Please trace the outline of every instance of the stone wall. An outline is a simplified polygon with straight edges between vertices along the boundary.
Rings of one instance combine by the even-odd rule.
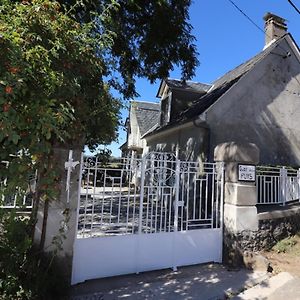
[[[300,208],[296,209],[288,210],[275,213],[269,212],[259,215],[259,228],[257,231],[245,230],[237,233],[233,233],[225,230],[224,235],[224,262],[237,266],[243,264],[243,256],[246,251],[256,252],[262,250],[270,250],[276,243],[282,239],[293,235],[300,231]]]

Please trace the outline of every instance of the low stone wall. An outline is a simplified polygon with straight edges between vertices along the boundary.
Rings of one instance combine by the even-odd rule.
[[[224,261],[232,265],[239,265],[243,263],[243,254],[247,251],[255,252],[262,250],[269,250],[280,240],[293,235],[300,230],[300,207],[290,209],[267,212],[258,214],[259,224],[259,229],[256,231],[245,230],[238,233],[232,233],[225,229],[224,232]]]

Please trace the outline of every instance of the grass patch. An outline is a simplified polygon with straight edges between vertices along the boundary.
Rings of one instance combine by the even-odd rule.
[[[300,232],[298,232],[295,236],[289,237],[282,240],[278,242],[277,243],[275,246],[273,246],[272,250],[278,253],[284,253],[299,252],[300,246]]]

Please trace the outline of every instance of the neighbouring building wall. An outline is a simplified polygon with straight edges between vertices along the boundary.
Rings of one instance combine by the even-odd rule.
[[[195,160],[201,159],[202,161],[206,160],[207,156],[208,148],[209,132],[207,128],[197,127],[193,124],[191,124],[184,128],[171,131],[171,129],[166,131],[162,133],[158,133],[154,136],[147,137],[147,141],[148,151],[155,151],[174,152],[174,153],[178,151],[179,159],[197,161]]]
[[[142,152],[143,147],[143,143],[141,139],[141,136],[139,128],[137,121],[135,110],[135,107],[131,107],[130,114],[130,118],[129,116],[130,122],[129,126],[128,139],[128,149],[133,149],[135,150],[140,148]]]
[[[238,81],[238,84],[232,87],[229,92],[224,94],[207,112],[206,116],[210,131],[210,158],[212,158],[212,152],[216,145],[225,142],[232,141],[240,143],[255,143],[260,150],[260,164],[269,164],[300,165],[300,65],[298,59],[288,46],[287,42],[284,39],[274,50],[254,67],[251,71]],[[290,52],[290,56],[285,56],[287,52]]]

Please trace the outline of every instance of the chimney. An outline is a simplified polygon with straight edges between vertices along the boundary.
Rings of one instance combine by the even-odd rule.
[[[267,46],[287,33],[287,29],[286,20],[280,17],[269,12],[264,16],[265,24],[265,47],[267,47]]]

